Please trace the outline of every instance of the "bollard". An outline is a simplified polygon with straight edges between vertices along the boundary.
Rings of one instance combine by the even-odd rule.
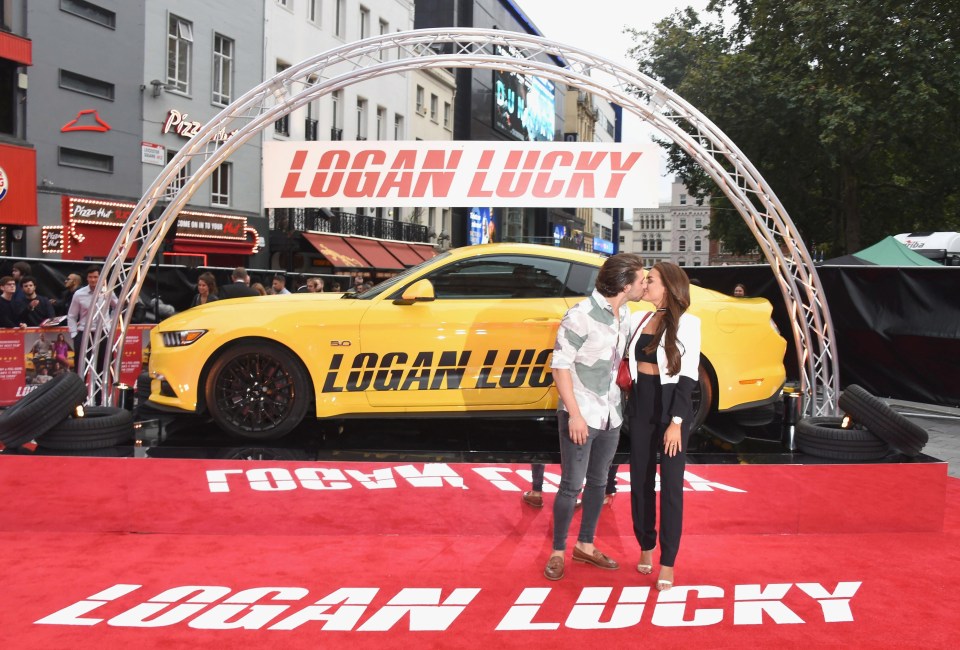
[[[134,392],[133,388],[126,384],[122,383],[117,383],[115,387],[117,391],[117,398],[116,405],[120,408],[125,410],[132,411],[134,407]]]
[[[795,428],[800,416],[802,404],[801,399],[802,395],[795,387],[787,386],[783,390],[782,442],[787,451],[793,452],[797,450],[795,438]]]

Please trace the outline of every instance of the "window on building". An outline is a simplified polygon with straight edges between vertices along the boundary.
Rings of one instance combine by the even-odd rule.
[[[359,38],[362,39],[369,37],[371,35],[370,30],[370,10],[362,6],[360,8],[360,34]]]
[[[307,113],[305,120],[304,139],[306,141],[317,141],[319,138],[319,122],[317,118],[318,112],[317,105],[313,102],[311,102],[306,105]]]
[[[679,204],[682,205],[686,205],[687,203],[687,194],[683,193],[679,194]]]
[[[288,113],[275,121],[275,134],[289,137],[290,133],[290,117]],[[277,62],[276,71],[279,74],[285,71],[289,66],[288,64]]]
[[[358,97],[356,106],[357,116],[357,120],[356,127],[358,140],[367,140],[367,100]]]
[[[61,10],[111,29],[116,29],[116,13],[85,0],[60,0],[60,6]]]
[[[696,237],[694,240],[694,251],[699,253],[702,249],[702,242],[700,237]]]
[[[114,84],[87,76],[61,69],[59,72],[59,86],[62,88],[112,101],[114,100],[115,90]]]
[[[307,17],[309,21],[318,25],[321,24],[321,0],[306,0],[307,4]]]
[[[384,140],[386,133],[386,127],[387,113],[386,108],[377,105],[376,114],[376,131],[375,138],[378,140]]]
[[[58,164],[62,166],[75,167],[99,172],[112,173],[114,169],[114,160],[113,156],[65,147],[58,147]]]
[[[681,253],[682,252],[686,251],[686,238],[681,236],[678,241],[678,249]]]
[[[438,122],[439,114],[438,108],[439,104],[439,99],[437,95],[431,93],[430,104],[430,118],[434,123]]]
[[[403,116],[399,114],[395,114],[394,125],[394,140],[400,140],[404,139],[403,124]]]
[[[185,93],[190,93],[190,73],[192,65],[192,48],[193,44],[192,23],[170,13],[168,25],[167,76],[167,84],[177,91]]]
[[[211,204],[218,206],[229,206],[231,202],[232,172],[232,163],[228,162],[222,162],[214,171],[211,176]]]
[[[346,0],[334,0],[335,5],[334,22],[334,34],[341,38],[345,37],[346,28],[345,23],[346,8],[345,6]]]
[[[169,199],[174,198],[186,182],[189,175],[189,160],[186,165],[181,169],[167,187],[165,193],[165,197]],[[166,161],[169,165],[178,152],[168,149],[166,150]]]
[[[444,102],[443,125],[447,130],[451,129],[452,111],[452,105],[448,102]]]
[[[686,262],[684,258],[680,258],[678,261],[678,266],[680,266],[682,267],[686,265]]]
[[[702,229],[703,225],[702,218],[696,218],[695,221],[695,227],[697,230]]]
[[[232,100],[232,85],[234,50],[234,41],[220,34],[214,34],[213,72],[212,83],[212,101],[214,105],[227,106]]]
[[[342,94],[343,90],[338,90],[331,93],[332,113],[332,130],[335,132],[339,130],[342,135],[342,119],[341,115],[343,95]],[[335,138],[331,137],[332,141],[334,139],[338,140],[342,138]]]
[[[387,21],[380,19],[378,25],[378,35],[381,36],[387,35],[390,31],[389,25]],[[378,53],[378,57],[383,60],[385,50],[381,49]]]
[[[290,4],[291,0],[276,0],[278,5],[285,8],[290,8]]]
[[[417,113],[422,115],[426,113],[425,104],[425,92],[422,86],[416,85],[416,109]]]
[[[656,244],[656,251],[661,252],[662,252],[663,248],[662,247],[662,239],[658,236]]]
[[[693,261],[693,266],[697,267],[701,266],[701,262],[700,258],[695,258]]]
[[[687,219],[685,218],[680,218],[678,228],[683,230],[687,229]]]

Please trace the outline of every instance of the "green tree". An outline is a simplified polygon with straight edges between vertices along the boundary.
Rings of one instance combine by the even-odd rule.
[[[636,46],[632,52],[641,71],[657,79],[695,106],[731,138],[763,175],[786,208],[808,245],[826,246],[831,254],[855,251],[890,234],[914,230],[952,230],[960,227],[960,57],[956,44],[960,26],[960,3],[944,0],[913,2],[884,0],[713,0],[708,8],[714,17],[705,23],[691,8],[664,19],[650,32],[634,32]],[[677,147],[667,144],[670,167],[696,195],[714,195],[711,237],[722,238],[730,249],[741,251],[754,247],[752,235],[703,171]],[[717,17],[724,9],[735,18],[724,26]]]

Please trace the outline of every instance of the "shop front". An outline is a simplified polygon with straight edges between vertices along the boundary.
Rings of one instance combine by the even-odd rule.
[[[36,168],[36,151],[30,147],[0,143],[0,256],[21,257],[25,255],[25,228],[37,225]]]
[[[258,232],[248,225],[247,217],[206,211],[182,210],[168,235],[163,252],[163,262],[196,266],[247,266],[249,257],[258,251]],[[107,257],[122,227],[135,207],[135,203],[65,195],[61,199],[61,225],[42,227],[42,253],[47,254],[59,254],[64,260],[101,260]]]

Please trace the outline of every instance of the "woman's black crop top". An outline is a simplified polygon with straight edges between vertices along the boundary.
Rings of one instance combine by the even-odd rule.
[[[640,362],[657,363],[656,349],[652,354],[646,354],[643,350],[651,341],[653,338],[653,334],[643,333],[638,337],[635,349],[634,358],[636,362]]]

